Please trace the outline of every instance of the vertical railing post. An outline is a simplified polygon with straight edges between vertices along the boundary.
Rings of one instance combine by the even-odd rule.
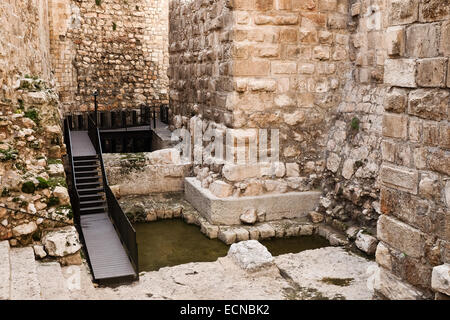
[[[94,115],[95,125],[97,129],[98,127],[98,103],[97,101],[98,91],[94,91],[93,96],[94,94]]]

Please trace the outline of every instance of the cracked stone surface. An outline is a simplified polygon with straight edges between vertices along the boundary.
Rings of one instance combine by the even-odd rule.
[[[158,271],[141,273],[139,282],[114,288],[96,287],[90,282],[86,265],[81,266],[81,288],[70,290],[71,299],[185,299],[192,300],[215,299],[323,299],[371,299],[373,293],[366,285],[369,276],[366,272],[367,268],[375,263],[336,247],[327,247],[319,249],[304,251],[300,253],[282,255],[275,257],[275,265],[263,269],[257,272],[250,273],[241,268],[227,257],[223,257],[214,262],[190,263],[172,267],[162,268]],[[63,273],[66,278],[70,277],[75,269],[80,267],[71,266],[69,273],[67,268],[63,268]]]

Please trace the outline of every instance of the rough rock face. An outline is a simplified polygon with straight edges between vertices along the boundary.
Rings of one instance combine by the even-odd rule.
[[[57,257],[62,257],[67,256],[73,254],[77,252],[81,249],[81,245],[79,241],[78,234],[75,227],[67,227],[54,231],[50,231],[43,237],[42,242],[47,252],[50,256]]]
[[[437,266],[433,268],[431,285],[434,291],[435,290],[436,291],[447,295],[450,296],[450,264],[442,264],[444,265]]]
[[[248,240],[246,241],[242,241],[238,243],[232,244],[227,255],[230,258],[235,262],[242,268],[248,271],[255,271],[262,268],[267,267],[273,264],[274,259],[268,250],[262,244],[255,240]]]
[[[43,230],[49,227],[59,226],[58,221],[70,223],[72,214],[61,157],[65,152],[60,125],[57,96],[47,83],[38,78],[25,77],[18,80],[13,100],[7,103],[0,102],[0,208],[0,236],[0,240],[11,240],[12,245],[20,244],[27,245],[32,241],[38,241]],[[29,233],[25,238],[24,233]]]

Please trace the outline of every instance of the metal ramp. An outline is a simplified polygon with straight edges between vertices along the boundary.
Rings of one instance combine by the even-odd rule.
[[[88,131],[71,131],[66,120],[65,122],[65,135],[71,169],[68,174],[71,178],[71,185],[69,189],[76,224],[80,232],[81,237],[85,245],[85,249],[94,280],[102,284],[107,284],[134,280],[138,279],[138,269],[136,235],[133,228],[117,202],[108,185],[103,163],[98,128],[92,128]]]

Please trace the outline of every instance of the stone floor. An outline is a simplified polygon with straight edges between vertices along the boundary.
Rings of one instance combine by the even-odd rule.
[[[339,247],[330,247],[304,251],[300,253],[283,255],[275,257],[273,265],[255,272],[249,272],[242,269],[228,257],[223,257],[214,262],[191,263],[172,267],[163,268],[158,271],[142,273],[139,281],[132,284],[119,286],[115,288],[99,287],[92,283],[86,264],[61,268],[58,263],[43,263],[35,261],[32,248],[10,248],[6,240],[0,243],[0,266],[2,281],[0,288],[0,299],[188,299],[192,300],[213,299],[296,299],[300,300],[319,299],[371,299],[372,292],[367,285],[369,275],[366,271],[376,264]]]

